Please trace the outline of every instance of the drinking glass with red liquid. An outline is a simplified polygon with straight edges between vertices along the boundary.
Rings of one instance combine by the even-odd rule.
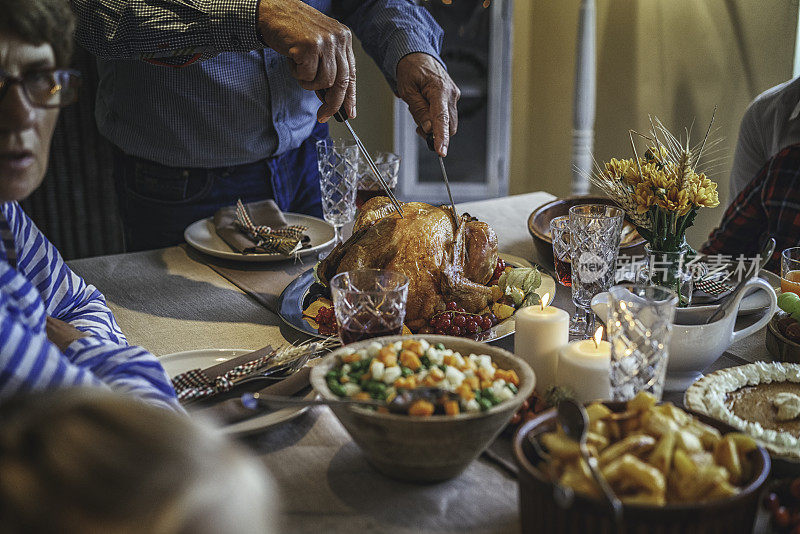
[[[357,166],[357,181],[356,208],[360,209],[363,204],[370,199],[377,196],[387,196],[379,181],[375,176],[363,155],[359,154],[359,160]],[[396,187],[399,174],[400,156],[394,153],[388,152],[378,152],[373,155],[373,159],[378,170],[381,174],[384,180],[393,193]]]
[[[571,258],[570,243],[569,216],[563,216],[552,219],[550,223],[551,237],[553,248],[554,264],[558,282],[565,287],[571,287]]]
[[[339,334],[343,345],[370,338],[401,334],[406,311],[406,304],[409,280],[407,276],[393,271],[377,269],[362,269],[340,273],[331,279],[331,289],[335,314],[338,325]]]

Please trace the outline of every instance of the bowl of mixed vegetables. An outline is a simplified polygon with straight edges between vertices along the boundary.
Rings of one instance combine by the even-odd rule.
[[[331,409],[375,468],[386,475],[403,480],[424,482],[444,480],[458,475],[494,440],[535,387],[535,377],[529,365],[503,349],[465,338],[421,334],[409,336],[388,336],[350,344],[331,353],[312,370],[311,383],[320,396],[329,399],[350,399],[383,402],[380,406],[334,405]]]

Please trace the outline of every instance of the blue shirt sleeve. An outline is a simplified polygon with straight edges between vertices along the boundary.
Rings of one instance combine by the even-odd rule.
[[[86,284],[84,280],[69,269],[58,251],[41,232],[17,203],[9,203],[4,206],[4,212],[14,235],[17,254],[17,270],[31,282],[37,290],[44,304],[47,315],[69,323],[78,329],[99,338],[121,345],[127,345],[127,341],[102,295],[94,286]]]
[[[349,26],[360,40],[365,50],[377,64],[392,88],[396,90],[396,70],[398,62],[406,55],[417,52],[429,54],[441,62],[440,55],[443,31],[427,10],[411,0],[348,0],[341,3],[340,9],[337,14],[342,22]]]
[[[43,322],[32,323],[30,318],[7,293],[1,292],[0,297],[0,399],[33,390],[50,389],[62,387],[101,387],[138,398],[149,403],[182,412],[168,377],[156,358],[140,347],[117,345],[110,341],[93,337],[87,337],[74,341],[63,354],[47,337]],[[27,303],[30,299],[28,294],[20,294],[20,303]],[[26,284],[30,294],[34,291],[31,286]]]

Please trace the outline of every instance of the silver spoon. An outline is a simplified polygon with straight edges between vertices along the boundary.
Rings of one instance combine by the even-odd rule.
[[[705,323],[709,324],[719,317],[724,317],[727,311],[735,300],[738,293],[742,291],[749,280],[754,277],[760,272],[772,256],[776,245],[776,240],[770,236],[764,244],[759,255],[760,262],[758,267],[752,274],[748,272],[729,294],[721,300],[716,310],[706,319]]]
[[[570,398],[559,402],[557,409],[557,420],[567,437],[578,442],[582,458],[587,463],[595,481],[605,496],[612,510],[616,532],[621,533],[623,529],[622,517],[623,511],[623,505],[600,472],[597,459],[590,455],[586,442],[587,436],[587,430],[589,422],[587,413],[583,405]]]
[[[334,399],[306,399],[298,397],[292,397],[254,393],[245,393],[241,398],[242,405],[250,410],[269,409],[273,405],[295,405],[314,406],[323,405],[327,406],[346,405],[358,405],[372,407],[385,407],[392,413],[407,413],[411,405],[418,400],[424,400],[435,403],[443,397],[450,399],[458,398],[457,394],[435,387],[422,387],[409,390],[402,390],[389,402],[371,399],[367,400],[355,399],[345,397]]]

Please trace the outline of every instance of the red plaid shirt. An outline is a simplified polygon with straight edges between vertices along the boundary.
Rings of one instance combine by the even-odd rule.
[[[708,254],[718,254],[731,255],[735,258],[742,254],[746,257],[753,257],[758,253],[763,241],[769,237],[775,237],[777,244],[774,255],[766,267],[779,273],[781,251],[787,248],[797,246],[800,242],[800,143],[786,147],[771,158],[727,209],[719,226],[710,235],[701,252]]]

